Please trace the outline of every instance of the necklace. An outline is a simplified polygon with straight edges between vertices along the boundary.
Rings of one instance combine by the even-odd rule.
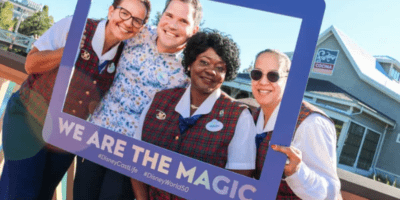
[[[189,106],[193,109],[197,109],[200,108],[192,104]]]

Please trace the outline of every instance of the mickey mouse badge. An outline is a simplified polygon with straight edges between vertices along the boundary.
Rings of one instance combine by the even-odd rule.
[[[81,51],[81,58],[87,61],[88,60],[90,59],[90,54],[87,50],[83,49]]]
[[[156,111],[158,111],[156,115],[156,118],[160,120],[165,120],[166,116],[166,115],[163,111],[159,110]]]
[[[221,110],[219,113],[219,117],[223,117],[224,115],[224,110]]]

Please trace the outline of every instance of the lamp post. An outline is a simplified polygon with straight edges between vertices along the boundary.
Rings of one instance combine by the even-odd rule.
[[[22,8],[21,15],[19,18],[19,19],[17,23],[17,25],[14,31],[16,33],[18,33],[18,30],[21,22],[27,12],[23,9]]]
[[[14,36],[12,36],[12,40],[9,47],[9,51],[11,51],[13,47],[13,45],[15,42],[15,40],[17,36],[19,27],[21,22],[23,18],[26,13],[24,9],[21,9],[21,15],[17,18],[19,18],[17,24],[17,25],[14,31]]]

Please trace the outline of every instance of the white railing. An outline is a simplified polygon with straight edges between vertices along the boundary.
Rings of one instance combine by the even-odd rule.
[[[1,29],[0,30],[0,41],[3,42],[10,44],[12,43],[14,45],[22,47],[26,49],[26,52],[29,52],[32,47],[33,42],[36,41],[33,36],[28,36],[21,34],[12,32],[7,30]]]

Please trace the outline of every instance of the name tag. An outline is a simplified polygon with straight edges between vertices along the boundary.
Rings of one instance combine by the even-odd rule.
[[[219,121],[215,119],[213,119],[213,120],[206,124],[206,128],[208,131],[215,132],[222,130],[223,126],[223,124]]]

